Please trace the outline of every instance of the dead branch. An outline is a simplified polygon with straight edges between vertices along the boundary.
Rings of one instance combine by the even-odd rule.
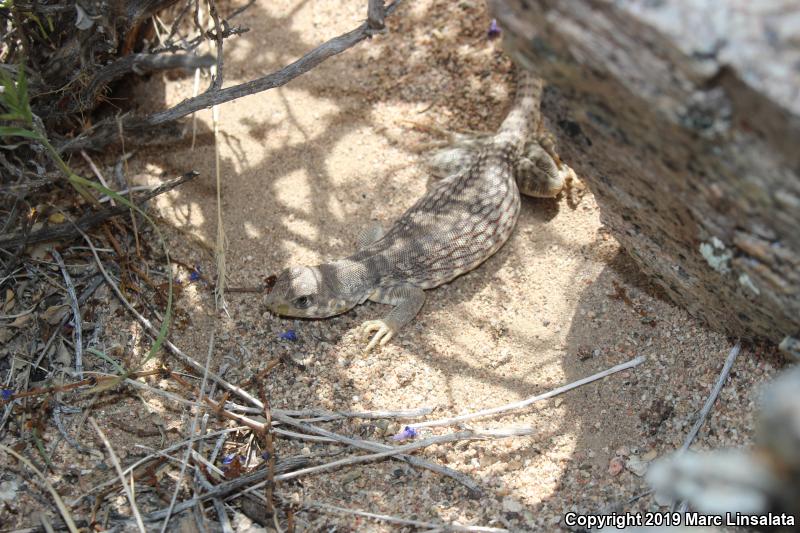
[[[123,118],[121,127],[127,130],[143,130],[174,121],[198,111],[243,97],[279,87],[314,68],[330,57],[341,53],[375,34],[377,30],[371,27],[369,22],[364,22],[357,28],[324,43],[288,66],[266,76],[227,88],[217,88],[212,84],[211,88],[202,94],[185,100],[170,109],[158,112],[142,118],[133,116]],[[118,137],[118,129],[116,121],[108,119],[100,123],[91,131],[79,136],[60,145],[59,150],[63,152],[78,151],[82,149],[99,149],[116,141]],[[394,11],[401,0],[396,0],[385,8],[385,15],[389,15]],[[378,17],[377,8],[369,8],[371,16]],[[377,17],[371,24],[377,24]]]
[[[59,110],[59,114],[69,114],[86,112],[95,106],[98,98],[104,89],[111,83],[131,73],[135,73],[139,75],[160,70],[205,68],[214,64],[214,58],[210,55],[197,56],[190,54],[159,54],[139,53],[125,56],[100,69],[86,86],[63,111]]]

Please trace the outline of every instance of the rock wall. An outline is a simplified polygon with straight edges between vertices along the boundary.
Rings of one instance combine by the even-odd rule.
[[[626,0],[492,0],[492,10],[504,32],[505,46],[520,64],[539,73],[548,83],[542,107],[549,126],[558,139],[558,151],[597,196],[605,223],[644,271],[653,276],[675,302],[711,326],[736,336],[764,338],[795,345],[800,333],[800,11],[798,3],[778,0]]]

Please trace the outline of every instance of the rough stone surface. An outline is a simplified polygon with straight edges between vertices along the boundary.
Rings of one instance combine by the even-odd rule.
[[[761,2],[698,0],[627,1],[495,0],[492,6],[515,58],[544,77],[549,85],[542,109],[559,141],[559,154],[584,178],[596,196],[605,222],[642,269],[655,278],[675,302],[723,332],[748,337],[763,337],[777,342],[800,333],[800,88],[800,9],[787,1],[765,0]]]

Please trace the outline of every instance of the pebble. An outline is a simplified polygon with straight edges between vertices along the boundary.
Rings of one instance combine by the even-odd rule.
[[[612,476],[616,476],[620,474],[624,468],[624,464],[622,460],[618,457],[613,457],[609,463],[608,469],[608,473]]]
[[[502,506],[504,511],[514,513],[520,513],[523,509],[523,505],[516,500],[510,497],[504,497],[502,501]]]
[[[640,477],[644,476],[648,469],[648,464],[635,455],[632,455],[625,463],[626,468],[634,474]]]
[[[14,500],[17,496],[19,485],[15,479],[10,481],[3,481],[0,485],[0,501],[10,501]]]
[[[651,450],[642,455],[641,459],[644,461],[649,462],[655,459],[658,455],[657,451],[655,449],[651,449]]]

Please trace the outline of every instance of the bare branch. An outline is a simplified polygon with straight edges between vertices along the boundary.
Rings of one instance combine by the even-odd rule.
[[[375,31],[380,31],[385,29],[384,16],[385,18],[385,9],[383,0],[369,0],[368,7],[367,23],[370,30]]]
[[[297,77],[307,72],[331,57],[339,54],[371,36],[376,31],[365,21],[356,29],[327,41],[288,66],[266,76],[230,87],[217,89],[213,86],[201,95],[188,99],[167,110],[155,113],[143,118],[131,117],[122,120],[122,124],[125,129],[145,129],[171,122],[195,112],[246,96],[282,86]],[[99,124],[93,131],[66,142],[59,147],[60,151],[76,151],[82,149],[99,149],[115,140],[116,124],[106,121]],[[401,0],[396,0],[385,9],[385,15],[389,15],[394,11]]]

